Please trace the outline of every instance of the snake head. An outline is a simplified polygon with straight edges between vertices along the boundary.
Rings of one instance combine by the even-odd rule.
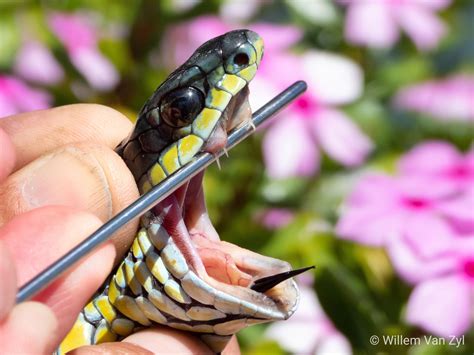
[[[142,220],[141,240],[142,254],[130,251],[130,262],[139,262],[138,257],[146,258],[148,270],[137,276],[138,281],[153,277],[153,289],[147,289],[149,300],[164,315],[157,321],[175,328],[201,333],[202,338],[216,351],[220,351],[234,333],[247,325],[286,319],[295,311],[299,296],[296,284],[290,279],[295,273],[287,262],[262,255],[221,240],[213,226],[207,213],[202,186],[203,174],[199,174],[157,205]],[[199,153],[204,151],[214,153],[225,147],[228,133],[236,127],[251,122],[251,111],[248,102],[248,84],[254,78],[263,55],[263,40],[255,33],[248,30],[236,30],[213,39],[204,44],[158,88],[142,109],[134,131],[118,150],[133,173],[142,192],[147,191],[189,162]],[[154,261],[159,255],[166,270],[161,274],[147,263],[150,250],[154,253]],[[174,288],[166,287],[170,278]]]
[[[249,30],[235,30],[210,40],[197,49],[192,56],[163,82],[145,104],[140,113],[135,128],[127,139],[117,148],[117,152],[122,156],[134,175],[142,192],[146,191],[190,161],[201,151],[215,152],[223,148],[226,143],[227,132],[251,119],[251,112],[248,102],[248,84],[254,77],[263,55],[263,41],[256,33]]]

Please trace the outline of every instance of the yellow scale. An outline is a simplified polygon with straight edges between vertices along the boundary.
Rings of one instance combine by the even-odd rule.
[[[257,68],[255,63],[235,75],[229,74],[224,74],[221,80],[216,84],[216,88],[210,90],[206,99],[206,106],[192,123],[192,132],[195,134],[190,134],[180,139],[165,150],[160,156],[157,163],[151,168],[147,179],[142,183],[142,190],[146,192],[162,181],[169,175],[176,171],[186,164],[190,162],[193,158],[201,149],[207,139],[215,128],[218,121],[233,95],[239,92],[255,74]]]
[[[143,260],[143,253],[138,242],[140,238],[136,238],[131,249],[134,256],[145,261],[134,264],[130,261],[124,260],[109,284],[108,296],[102,296],[86,305],[84,311],[99,317],[99,312],[103,318],[96,329],[84,319],[82,312],[70,332],[58,349],[61,354],[85,344],[89,344],[92,340],[96,342],[116,341],[117,335],[126,336],[132,333],[135,326],[134,322],[124,318],[119,318],[114,307],[126,316],[145,326],[152,325],[146,316],[158,322],[163,321],[162,315],[154,315],[149,312],[145,315],[133,297],[121,295],[120,288],[124,288],[128,285],[134,294],[140,295],[142,286],[149,292],[151,288],[150,271],[156,279],[164,284],[165,293],[180,303],[190,303],[190,298],[173,279],[169,278],[169,273],[158,255],[151,250]],[[235,74],[223,74],[223,68],[219,67],[209,76],[220,77],[215,86],[210,90],[206,99],[206,106],[192,123],[191,128],[192,133],[181,138],[164,151],[151,169],[141,187],[143,192],[146,192],[184,165],[190,162],[201,149],[213,130],[232,97],[242,89],[254,76],[263,51],[263,40],[259,39],[254,44],[257,53],[251,56],[250,61],[251,65]],[[145,303],[142,307],[146,308],[148,300],[138,296],[137,300],[142,298]],[[142,229],[137,236],[147,232]],[[166,308],[166,304],[161,304],[161,308]],[[162,303],[155,300],[155,305]],[[114,333],[109,329],[111,324]],[[201,314],[205,318],[207,314]]]

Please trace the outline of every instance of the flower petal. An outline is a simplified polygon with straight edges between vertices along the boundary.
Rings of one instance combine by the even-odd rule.
[[[429,213],[422,214],[418,214],[409,220],[407,227],[406,235],[405,239],[415,253],[419,255],[420,258],[425,260],[437,257],[441,259],[440,255],[447,251],[455,241],[456,236],[446,221],[435,214]]]
[[[285,178],[293,176],[309,176],[315,173],[318,168],[319,162],[319,155],[314,141],[305,126],[304,121],[294,116],[290,116],[279,120],[270,127],[266,133],[263,142],[263,153],[268,175],[273,178]]]
[[[294,45],[302,38],[303,34],[302,30],[295,26],[287,25],[277,25],[269,23],[257,23],[249,26],[250,29],[256,32],[264,39],[265,43],[265,51],[270,52],[277,51],[281,51],[286,49]]]
[[[337,333],[335,334],[331,334],[325,338],[317,348],[315,355],[336,355],[334,354],[341,355],[352,355],[352,350],[349,341],[341,334]]]
[[[102,91],[108,91],[115,87],[118,83],[119,79],[119,75],[112,63],[95,48],[82,48],[84,49],[74,51],[71,55],[71,61],[78,70],[86,79],[93,88]]]
[[[17,74],[28,80],[43,84],[50,85],[58,83],[63,78],[64,73],[60,65],[54,57],[49,49],[39,42],[26,42],[21,48],[15,59],[14,70]]]
[[[325,335],[325,330],[327,321],[327,317],[321,307],[314,291],[308,287],[300,286],[300,304],[291,319],[284,323],[280,322],[270,325],[265,333],[266,337],[276,340],[282,347],[293,353],[302,354],[308,354],[315,349],[318,342],[322,340]]]
[[[355,166],[361,164],[366,158],[373,148],[373,142],[363,133],[359,129],[351,120],[350,118],[340,111],[328,109],[320,109],[313,121],[312,119],[313,130],[321,146],[331,158],[346,166]]]
[[[445,201],[441,201],[437,206],[438,210],[448,218],[456,230],[457,231],[462,234],[474,234],[474,187],[471,186],[471,188],[455,197]]]
[[[347,11],[345,30],[345,36],[348,41],[354,44],[365,45],[378,48],[388,48],[394,45],[399,36],[397,25],[391,13],[391,9],[385,1],[362,1],[358,2],[351,2]]]
[[[68,51],[71,52],[81,48],[86,48],[95,47],[97,44],[97,38],[95,30],[89,21],[89,19],[84,16],[73,14],[59,13],[55,13],[49,16],[48,22],[51,29]]]
[[[394,268],[401,277],[408,282],[414,284],[424,280],[454,272],[458,266],[458,256],[449,252],[452,245],[458,241],[450,232],[446,233],[446,225],[440,227],[443,222],[435,216],[427,216],[423,217],[417,216],[411,220],[403,235],[398,238],[391,238],[387,244],[387,251]],[[445,233],[441,233],[435,227],[445,228]],[[431,223],[427,225],[423,223]]]
[[[363,177],[357,184],[346,201],[347,205],[343,207],[343,212],[336,226],[336,234],[342,238],[356,241],[363,244],[378,246],[383,246],[391,234],[401,230],[403,223],[403,216],[400,212],[398,205],[398,201],[400,197],[395,181],[391,176],[371,174]]]
[[[280,90],[277,87],[274,82],[264,77],[257,75],[249,84],[249,88],[251,93],[249,96],[249,102],[253,113],[257,110],[278,94]]]
[[[471,320],[472,302],[473,296],[471,287],[463,278],[456,276],[449,276],[447,277],[432,279],[422,283],[415,287],[408,302],[406,316],[407,321],[411,324],[419,326],[429,332],[439,336],[449,337],[453,335],[458,336],[464,334],[469,328]]]
[[[384,246],[391,238],[398,238],[402,233],[404,229],[404,221],[403,216],[395,210],[378,210],[374,208],[368,209],[351,209],[340,218],[336,226],[336,234],[341,238],[354,241],[362,244],[379,247]]]
[[[160,52],[163,60],[169,68],[173,68],[185,62],[199,46],[210,39],[229,31],[232,27],[224,22],[219,18],[215,16],[201,16],[189,21],[175,25],[169,26],[162,42]]]
[[[307,51],[301,58],[302,72],[310,90],[313,93],[317,100],[325,104],[334,105],[349,103],[361,96],[363,89],[363,73],[360,67],[354,62],[345,57],[326,52],[318,51]]]
[[[458,163],[462,157],[461,155],[454,146],[446,142],[440,141],[425,141],[412,149],[400,159],[398,166],[400,174],[424,174],[428,175],[441,173],[447,170],[452,166]]]
[[[266,333],[267,338],[277,341],[283,348],[292,353],[297,354],[310,354],[315,347],[317,342],[320,340],[313,334],[308,334],[308,329],[315,333],[319,332],[319,326],[306,322],[295,322],[290,325],[282,322],[273,323],[268,329]]]
[[[2,90],[0,86],[0,118],[9,116],[18,113],[19,111],[11,101],[9,97],[4,92],[3,94]]]
[[[305,76],[305,73],[301,70],[302,62],[301,58],[292,54],[281,52],[275,52],[268,56],[264,56],[260,65],[257,77],[254,80],[258,78],[264,78],[274,86],[275,86],[281,90],[285,88]],[[314,88],[308,85],[308,92],[314,92]],[[278,75],[283,72],[286,74],[284,75]]]
[[[401,193],[401,204],[412,211],[412,208],[421,210],[426,209],[435,210],[438,203],[443,200],[449,198],[456,193],[457,186],[446,179],[435,179],[425,176],[412,174],[414,175],[403,175],[398,178],[396,182]]]
[[[4,107],[0,107],[1,114],[5,116],[16,113],[42,109],[50,107],[52,100],[52,98],[50,94],[44,91],[30,87],[22,81],[12,76],[0,76],[0,104]],[[6,104],[1,102],[1,101],[5,100]]]
[[[387,205],[392,206],[396,204],[400,196],[400,193],[396,184],[396,179],[390,176],[377,173],[370,173],[363,176],[358,182],[354,189],[351,193],[348,200],[349,204],[354,207],[370,206],[380,205],[385,206]],[[383,199],[379,198],[384,195]],[[380,209],[380,207],[378,206],[375,208]]]
[[[467,121],[474,120],[474,78],[466,75],[458,75],[442,80],[425,82],[406,87],[399,91],[395,97],[394,102],[395,106],[406,109],[430,115],[441,120],[454,120]]]
[[[427,50],[435,48],[438,44],[440,40],[444,35],[446,31],[444,23],[435,15],[429,10],[417,5],[416,3],[410,3],[405,6],[399,6],[397,9],[397,19],[400,25],[406,32],[420,50]]]

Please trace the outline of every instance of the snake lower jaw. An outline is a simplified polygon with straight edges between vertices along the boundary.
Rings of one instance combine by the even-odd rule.
[[[221,241],[209,218],[205,204],[202,183],[203,174],[200,174],[155,208],[155,214],[163,216],[163,225],[181,252],[190,268],[201,280],[214,289],[237,298],[255,306],[259,311],[259,318],[268,320],[287,319],[295,311],[298,300],[298,291],[293,280],[285,280],[264,292],[258,292],[251,288],[255,281],[273,275],[290,271],[292,267],[287,262],[261,255],[225,241]]]

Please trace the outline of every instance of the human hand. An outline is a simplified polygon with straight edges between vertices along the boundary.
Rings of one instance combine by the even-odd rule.
[[[23,114],[0,119],[0,268],[0,342],[5,352],[51,353],[65,336],[85,303],[100,286],[112,269],[114,262],[125,253],[135,234],[138,221],[128,224],[109,241],[82,260],[44,290],[31,302],[14,305],[16,289],[88,236],[102,224],[138,197],[138,192],[132,175],[122,160],[113,150],[131,130],[131,123],[120,113],[104,106],[79,104]],[[145,353],[146,349],[152,352],[208,353],[209,349],[193,335],[165,327],[159,327],[134,334],[120,342],[82,348],[74,353],[108,352]],[[239,353],[238,344],[234,337],[224,353]]]

